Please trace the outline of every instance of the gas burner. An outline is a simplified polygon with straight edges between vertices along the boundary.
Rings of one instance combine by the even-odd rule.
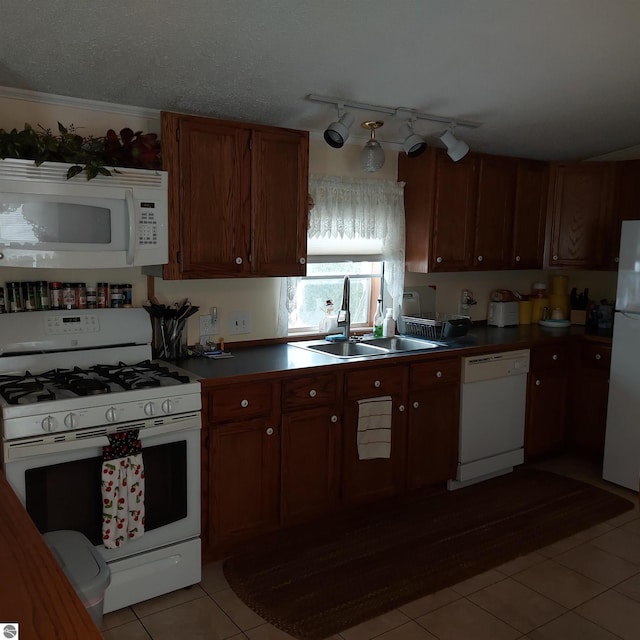
[[[156,363],[147,360],[136,364],[130,365],[121,362],[117,365],[97,365],[93,368],[99,375],[120,385],[127,390],[150,388],[190,382],[189,378]]]
[[[108,384],[96,377],[93,372],[80,369],[76,367],[71,371],[64,370],[55,372],[53,376],[53,383],[58,388],[67,390],[78,396],[97,395],[111,392]]]
[[[27,371],[24,376],[4,375],[0,377],[0,396],[5,399],[9,405],[30,404],[34,402],[41,402],[55,399],[55,393],[44,385],[42,380]]]

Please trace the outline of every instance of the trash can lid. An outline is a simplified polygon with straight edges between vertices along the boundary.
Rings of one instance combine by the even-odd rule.
[[[44,534],[44,539],[52,550],[56,558],[79,595],[86,601],[92,600],[104,593],[110,582],[110,570],[104,559],[100,555],[88,539],[81,532],[70,530],[59,530]]]

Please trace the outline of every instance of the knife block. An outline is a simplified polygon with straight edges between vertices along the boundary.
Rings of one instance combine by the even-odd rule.
[[[572,309],[570,313],[570,318],[571,324],[580,325],[584,326],[586,323],[586,310],[576,310]]]

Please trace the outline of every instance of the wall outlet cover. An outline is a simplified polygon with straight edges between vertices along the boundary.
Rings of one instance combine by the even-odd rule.
[[[199,332],[200,336],[215,336],[218,332],[217,326],[218,324],[217,320],[212,321],[210,314],[199,315]]]

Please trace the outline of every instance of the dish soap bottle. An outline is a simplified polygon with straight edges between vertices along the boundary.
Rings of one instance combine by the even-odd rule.
[[[374,338],[378,338],[383,337],[383,323],[382,298],[378,296],[377,303],[377,308],[373,320],[373,332]]]
[[[387,308],[385,317],[383,323],[383,337],[393,337],[395,334],[395,321],[392,315],[392,308]]]

